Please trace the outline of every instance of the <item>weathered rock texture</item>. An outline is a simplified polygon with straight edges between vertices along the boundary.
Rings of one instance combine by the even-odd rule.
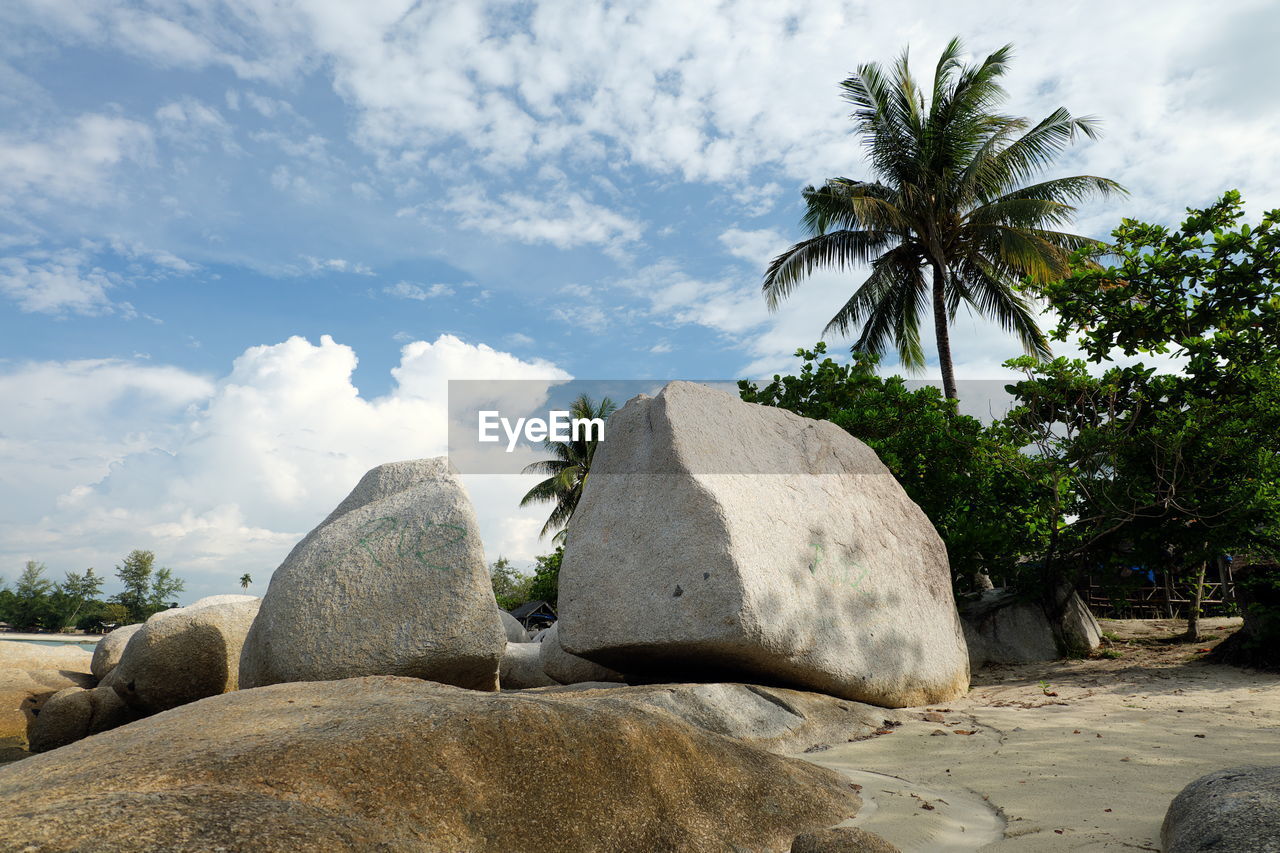
[[[502,689],[526,689],[560,684],[544,672],[539,643],[515,643],[509,642],[506,646],[500,669],[500,685]]]
[[[370,471],[328,518],[297,545],[273,575],[260,612],[246,642],[241,663],[241,686],[252,687],[288,681],[317,681],[378,674],[411,676],[476,689],[495,690],[506,638],[495,603],[472,505],[444,458],[386,464]]]
[[[570,693],[609,704],[660,708],[695,726],[781,754],[799,753],[816,746],[833,746],[868,737],[883,726],[884,709],[823,694],[756,685],[727,683],[669,684],[631,686],[601,683],[538,689],[537,694],[563,695]]]
[[[744,403],[727,393],[677,381],[653,398],[638,396],[611,417],[575,515],[560,575],[560,640],[566,650],[631,675],[639,673],[670,680],[696,678],[767,680],[795,685],[890,707],[945,701],[968,689],[968,656],[953,598],[945,547],[931,524],[869,448],[833,424],[803,418],[780,409]]]
[[[851,785],[833,771],[769,754],[683,723],[661,710],[609,708],[588,697],[476,693],[410,679],[375,677],[334,682],[281,684],[207,699],[0,769],[0,849],[117,851],[252,851],[339,850],[506,851],[527,849],[530,839],[552,839],[555,849],[605,851],[667,850],[672,851],[786,850],[793,836],[839,823],[853,814],[860,803]],[[535,772],[540,784],[524,786],[512,782]]]
[[[26,748],[29,741],[29,733],[47,701],[58,692],[69,687],[87,688],[93,686],[95,679],[87,672],[51,669],[0,669],[0,745]]]
[[[92,653],[72,644],[64,646],[49,646],[19,641],[0,641],[0,670],[48,670],[87,673],[91,672]]]
[[[1161,845],[1165,853],[1216,853],[1228,851],[1248,851],[1252,853],[1280,853],[1280,766],[1266,767],[1253,766],[1220,771],[1199,778],[1182,790],[1171,804],[1162,826]]]
[[[204,599],[188,607],[161,612],[150,618],[129,640],[116,667],[108,673],[110,685],[126,704],[140,713],[154,713],[211,696],[237,689],[240,657],[245,638],[261,604],[259,599],[249,596],[217,596],[216,600]]]
[[[31,752],[41,752],[55,749],[94,734],[109,730],[141,718],[142,714],[128,706],[111,687],[100,686],[92,689],[73,687],[60,691],[49,698],[31,725],[29,736],[29,744]]]
[[[858,827],[851,826],[826,829],[818,832],[802,834],[794,840],[790,853],[900,853],[899,848],[879,836]]]
[[[615,671],[586,659],[567,653],[559,640],[559,623],[551,626],[538,642],[543,671],[558,683],[566,685],[587,682],[617,682],[622,680],[622,676]]]
[[[1089,609],[1074,591],[1064,592],[1059,603],[1022,599],[1006,589],[987,590],[977,599],[961,606],[960,610],[972,669],[990,663],[1016,664],[1052,660],[1069,653],[1097,649],[1101,642],[1101,628]],[[1055,603],[1061,615],[1052,615]]]
[[[133,635],[142,628],[142,623],[120,627],[103,636],[96,646],[92,654],[91,671],[95,678],[102,679],[113,669],[117,666],[124,649]]]

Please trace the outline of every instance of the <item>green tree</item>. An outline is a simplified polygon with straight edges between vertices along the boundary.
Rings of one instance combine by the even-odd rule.
[[[247,590],[252,583],[252,579],[250,573],[245,573],[240,577],[239,582],[242,588],[243,589]]]
[[[995,320],[1018,337],[1026,352],[1045,356],[1049,348],[1019,282],[1048,282],[1068,275],[1071,253],[1094,242],[1057,229],[1069,223],[1080,200],[1125,190],[1112,180],[1091,176],[1066,177],[1026,184],[1081,133],[1096,138],[1096,123],[1059,108],[1033,126],[1025,119],[992,112],[1006,96],[998,81],[1006,70],[1012,47],[1002,47],[977,65],[962,65],[960,41],[954,39],[941,54],[928,98],[911,73],[906,52],[888,72],[875,63],[860,66],[856,74],[841,83],[844,98],[853,105],[854,130],[862,136],[873,181],[834,178],[803,191],[807,209],[802,222],[810,237],[775,257],[766,271],[762,289],[772,310],[817,268],[842,269],[868,263],[872,272],[825,328],[842,333],[862,324],[853,350],[881,355],[893,343],[904,366],[919,369],[925,362],[919,331],[919,315],[931,310],[945,397],[957,398],[948,326],[962,303]]]
[[[535,557],[535,568],[529,592],[529,601],[546,601],[554,608],[558,607],[558,579],[564,552],[564,546],[558,546],[552,553]]]
[[[166,609],[173,595],[185,589],[185,581],[174,576],[169,568],[154,568],[155,554],[151,551],[133,550],[116,569],[116,575],[125,589],[113,597],[114,601],[126,607],[134,621],[144,621],[150,614]]]
[[[63,626],[74,625],[83,610],[101,594],[104,578],[95,574],[94,568],[90,567],[84,573],[67,572],[64,580],[59,586],[59,591],[66,601],[68,612],[64,612]]]
[[[1126,220],[1113,233],[1109,266],[1082,265],[1073,275],[1042,288],[1061,318],[1054,337],[1077,339],[1090,361],[1102,366],[1116,355],[1171,354],[1183,364],[1180,372],[1162,374],[1143,365],[1113,366],[1093,377],[1084,362],[1011,362],[1025,371],[1028,379],[1011,387],[1021,402],[1008,419],[1035,440],[1040,456],[1055,461],[1071,482],[1070,524],[1051,557],[1095,566],[1140,561],[1169,572],[1181,572],[1199,589],[1205,567],[1222,554],[1247,554],[1262,564],[1280,559],[1280,345],[1280,210],[1267,213],[1259,226],[1244,225],[1240,194],[1231,191],[1209,208],[1190,211],[1178,229]],[[1197,633],[1194,606],[1188,634]],[[1251,582],[1265,585],[1265,570]]]
[[[552,541],[563,542],[570,522],[588,478],[594,454],[599,443],[597,430],[580,430],[576,437],[572,436],[569,441],[544,440],[544,448],[552,453],[553,458],[532,463],[525,468],[523,472],[551,475],[530,490],[521,501],[521,507],[537,503],[555,503],[554,507],[540,534],[544,536],[558,530]],[[584,393],[574,401],[570,408],[571,418],[587,420],[605,420],[617,407],[607,396],[597,405]]]
[[[507,558],[501,556],[490,567],[491,584],[499,607],[509,611],[531,600],[530,590],[534,579],[517,571]]]
[[[44,575],[46,568],[44,564],[33,560],[28,560],[14,585],[13,597],[9,613],[10,620],[15,627],[22,629],[41,629],[52,630],[61,626],[58,610],[51,596],[54,586]]]

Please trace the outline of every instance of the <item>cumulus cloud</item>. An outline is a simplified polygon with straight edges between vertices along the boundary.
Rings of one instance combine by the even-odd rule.
[[[316,345],[296,336],[280,344],[252,347],[235,360],[228,374],[215,381],[174,368],[123,362],[30,363],[0,374],[0,398],[35,397],[37,403],[7,425],[2,451],[8,510],[0,530],[0,548],[11,565],[28,558],[45,560],[57,570],[110,565],[133,547],[150,548],[192,582],[187,597],[225,589],[243,571],[264,579],[301,535],[323,518],[367,469],[383,462],[445,453],[449,379],[523,379],[512,408],[539,404],[550,384],[570,377],[551,363],[521,358],[444,334],[433,342],[417,341],[404,346],[390,393],[370,400],[351,383],[357,360],[353,350],[324,335]],[[526,561],[546,545],[535,538],[545,511],[518,509],[528,477],[468,477],[488,551]],[[37,495],[21,485],[29,480],[42,484]]]
[[[563,190],[542,198],[514,193],[505,193],[493,199],[478,185],[454,190],[443,207],[458,215],[461,227],[509,237],[527,244],[547,243],[562,250],[585,245],[618,247],[638,239],[644,229],[641,224],[590,201],[578,193]]]

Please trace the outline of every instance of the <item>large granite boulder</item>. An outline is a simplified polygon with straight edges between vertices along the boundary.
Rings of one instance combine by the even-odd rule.
[[[118,663],[103,679],[128,706],[141,713],[154,713],[238,688],[240,652],[262,602],[253,596],[219,596],[199,601],[188,607],[156,613],[130,638]]]
[[[247,688],[289,681],[317,681],[378,674],[411,676],[474,689],[497,690],[499,663],[507,642],[486,567],[474,511],[461,484],[442,458],[384,464],[368,472],[348,497],[294,548],[273,576],[241,659],[241,685]]]
[[[1280,766],[1249,766],[1215,772],[1201,777],[1184,788],[1171,803],[1162,826],[1161,845],[1165,853],[1205,853],[1223,851],[1249,851],[1253,853],[1280,853]]]
[[[545,673],[539,645],[527,642],[521,643],[508,642],[500,666],[500,685],[502,689],[526,689],[560,684]]]
[[[544,672],[558,683],[567,685],[588,682],[619,682],[624,679],[618,672],[586,659],[567,653],[559,640],[559,622],[551,626],[537,643]]]
[[[853,815],[860,802],[851,784],[831,770],[767,753],[692,726],[656,709],[611,707],[589,697],[472,692],[413,679],[373,677],[334,682],[282,684],[209,698],[0,769],[0,848],[98,851],[331,850],[509,851],[527,849],[531,839],[549,840],[557,850],[650,851],[786,850],[793,836],[833,825]],[[527,774],[537,774],[537,785],[512,784]]]
[[[692,383],[675,382],[654,397],[638,396],[611,417],[571,526],[559,582],[560,641],[565,650],[625,673],[665,679],[770,680],[888,707],[941,702],[964,693],[969,683],[968,656],[952,593],[946,550],[934,527],[870,449],[834,424],[800,417],[784,410],[741,402],[734,396]]]
[[[972,669],[976,669],[988,663],[1016,664],[1053,660],[1072,653],[1093,651],[1101,645],[1101,627],[1087,606],[1074,590],[1065,591],[1056,603],[1022,597],[1007,589],[993,589],[982,592],[979,597],[962,605],[960,611]]]
[[[115,690],[108,686],[100,686],[92,689],[70,687],[56,693],[49,698],[32,724],[29,733],[29,744],[31,752],[42,752],[58,748],[88,736],[112,729],[141,718],[142,714],[124,703]]]
[[[143,623],[121,626],[103,636],[94,649],[91,664],[91,671],[95,678],[101,679],[106,677],[109,672],[117,666],[125,648],[133,635],[142,628]]]

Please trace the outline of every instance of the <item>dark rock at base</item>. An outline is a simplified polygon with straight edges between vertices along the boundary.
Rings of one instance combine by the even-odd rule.
[[[532,839],[559,850],[784,851],[796,835],[840,823],[855,813],[860,801],[850,783],[830,770],[768,753],[689,725],[658,709],[616,706],[591,695],[475,692],[412,679],[385,676],[312,683],[286,683],[204,699],[0,769],[0,849],[126,851],[236,851],[357,850],[504,851],[526,849]],[[512,784],[536,773],[539,785]]]
[[[1199,853],[1203,851],[1248,851],[1252,853],[1280,853],[1280,766],[1266,767],[1253,766],[1220,771],[1203,776],[1185,787],[1171,803],[1162,827],[1161,844],[1165,853]]]

